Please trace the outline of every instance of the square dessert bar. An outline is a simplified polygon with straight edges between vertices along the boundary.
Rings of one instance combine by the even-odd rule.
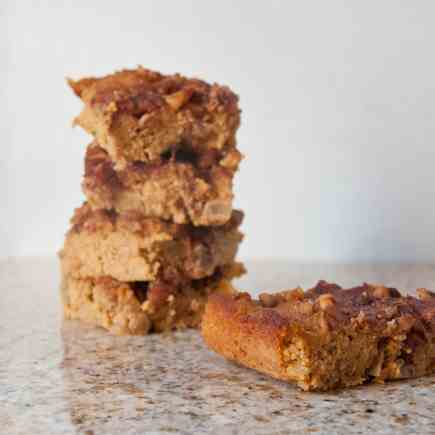
[[[357,385],[367,381],[382,382],[386,380],[411,378],[435,372],[435,294],[424,289],[417,290],[417,297],[402,296],[397,289],[365,284],[349,290],[321,281],[311,290],[304,292],[300,289],[273,294],[263,294],[255,301],[247,293],[211,296],[207,305],[202,324],[203,336],[209,347],[225,357],[284,381],[293,381],[304,390],[326,390]]]
[[[232,263],[236,255],[239,244],[242,239],[242,233],[238,230],[244,215],[238,211],[234,211],[232,217],[225,225],[216,227],[195,227],[188,225],[180,225],[158,219],[142,217],[139,213],[132,212],[121,214],[112,211],[102,210],[94,211],[86,203],[77,209],[72,219],[72,226],[66,237],[63,249],[60,253],[61,265],[63,273],[77,279],[91,277],[95,278],[109,276],[120,281],[149,281],[160,277],[172,281],[180,278],[201,279],[212,275],[218,267]]]
[[[215,84],[211,85],[201,80],[186,78],[178,74],[166,76],[140,67],[134,70],[125,70],[100,78],[85,78],[77,81],[69,80],[70,85],[77,96],[81,98],[85,105],[83,111],[76,119],[76,123],[95,136],[100,146],[106,149],[117,168],[125,167],[126,163],[134,161],[153,162],[159,161],[165,153],[173,149],[186,150],[199,156],[204,155],[211,151],[219,153],[221,164],[225,165],[226,159],[230,159],[235,146],[235,134],[240,122],[240,111],[238,107],[238,98],[229,88]]]
[[[124,169],[116,170],[106,150],[94,142],[87,149],[85,160],[85,174],[82,186],[90,206],[94,209],[113,209],[118,212],[122,213],[134,210],[146,216],[169,220],[179,224],[191,223],[196,226],[222,225],[231,219],[232,211],[232,180],[241,157],[236,150],[233,154],[234,159],[231,163],[227,158],[226,167],[222,166],[218,160],[218,153],[208,152],[206,160],[204,154],[200,160],[188,152],[173,151],[160,163],[147,164],[142,162],[128,163]]]
[[[197,327],[200,323],[207,297],[213,292],[230,293],[234,290],[229,281],[244,272],[243,265],[236,263],[217,268],[212,276],[199,280],[186,280],[176,283],[168,283],[159,279],[147,282],[121,282],[109,277],[91,278],[84,278],[78,279],[66,274],[63,275],[61,294],[65,318],[79,320],[92,325],[102,327],[117,335],[142,335],[152,332],[159,332],[190,327]]]

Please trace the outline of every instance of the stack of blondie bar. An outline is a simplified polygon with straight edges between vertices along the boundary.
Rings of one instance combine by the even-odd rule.
[[[66,318],[82,320],[105,328],[116,334],[141,334],[199,325],[208,294],[214,292],[231,292],[230,279],[243,273],[243,266],[234,260],[242,237],[239,228],[244,214],[232,208],[232,181],[242,156],[236,147],[236,134],[240,121],[238,97],[226,87],[176,75],[166,76],[140,67],[99,78],[87,78],[69,82],[74,92],[84,103],[84,109],[74,122],[94,136],[85,155],[85,172],[82,185],[87,201],[75,212],[60,255],[62,272],[62,299]]]

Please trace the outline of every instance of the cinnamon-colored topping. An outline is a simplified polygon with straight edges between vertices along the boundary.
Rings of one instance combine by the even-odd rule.
[[[84,176],[89,187],[101,188],[103,186],[114,193],[122,187],[121,179],[114,169],[113,164],[108,156],[107,152],[103,148],[96,146],[88,146],[85,158],[85,172]]]
[[[149,301],[154,307],[158,307],[168,302],[168,298],[176,292],[176,287],[171,286],[167,284],[162,281],[156,281],[149,287],[148,296]]]
[[[102,209],[100,210],[93,210],[88,203],[84,203],[81,207],[75,209],[74,215],[71,219],[71,232],[78,232],[85,231],[90,233],[100,231],[113,231],[124,228],[134,233],[139,233],[143,235],[155,233],[164,232],[174,236],[186,230],[183,226],[164,221],[154,218],[144,218],[140,213],[132,211],[123,214],[119,214],[114,211]]]
[[[199,115],[201,107],[202,112],[223,110],[228,111],[238,111],[237,105],[238,97],[225,86],[211,85],[199,79],[189,79],[178,74],[165,76],[159,73],[139,66],[136,70],[125,70],[99,78],[85,78],[77,81],[67,80],[71,87],[78,97],[85,99],[91,88],[93,96],[90,101],[92,105],[102,104],[103,105],[116,104],[117,110],[130,112],[139,117],[143,115],[166,105],[170,106],[175,111],[188,102],[197,109],[195,113]]]
[[[132,210],[128,212],[120,214],[110,210],[93,210],[88,203],[84,203],[81,207],[75,209],[71,222],[72,226],[70,231],[75,232],[85,231],[90,232],[94,232],[105,229],[111,231],[115,231],[118,229],[124,229],[134,233],[139,233],[143,235],[151,234],[161,232],[165,232],[173,236],[181,236],[189,234],[193,238],[200,238],[205,237],[213,231],[213,228],[202,227],[198,227],[176,224],[158,219],[145,217],[139,212]],[[226,224],[216,228],[217,231],[230,231],[240,226],[243,220],[244,215],[242,211],[238,210],[234,210],[229,221]]]

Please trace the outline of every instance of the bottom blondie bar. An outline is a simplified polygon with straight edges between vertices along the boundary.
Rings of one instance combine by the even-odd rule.
[[[87,278],[77,278],[64,274],[61,287],[61,294],[65,319],[77,319],[104,328],[117,335],[142,335],[152,332],[158,332],[189,327],[197,327],[200,323],[208,295],[213,292],[227,294],[233,291],[230,280],[244,273],[244,267],[239,263],[234,263],[218,269],[213,276],[198,280],[194,280],[177,283],[176,289],[158,281],[150,282],[122,282],[109,277]]]
[[[357,385],[370,381],[381,382],[388,380],[410,378],[435,372],[435,294],[425,289],[417,289],[417,297],[403,296],[396,289],[365,284],[345,291],[339,286],[321,281],[313,289],[303,292],[300,288],[275,294],[261,294],[258,300],[254,300],[246,293],[210,296],[202,322],[202,334],[209,347],[227,358],[282,380],[295,382],[304,390],[326,390]]]

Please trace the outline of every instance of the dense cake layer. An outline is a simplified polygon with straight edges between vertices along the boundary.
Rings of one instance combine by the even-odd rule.
[[[152,162],[159,161],[164,153],[171,149],[181,149],[198,153],[205,153],[209,151],[220,151],[222,159],[235,148],[235,134],[240,122],[240,112],[238,106],[238,97],[226,86],[212,85],[197,79],[189,79],[177,74],[165,75],[139,67],[134,70],[125,70],[99,78],[86,78],[76,81],[70,80],[69,85],[85,104],[84,110],[74,121],[95,136],[101,146],[105,148],[118,168],[124,167],[126,163],[135,161]]]
[[[61,293],[65,319],[77,319],[93,325],[102,327],[117,335],[142,335],[151,332],[158,332],[189,327],[197,327],[200,323],[207,297],[212,292],[228,293],[232,292],[230,280],[244,272],[243,266],[236,263],[219,269],[211,277],[194,281],[186,281],[172,286],[158,280],[149,282],[121,282],[109,277],[77,279],[67,275],[63,275]]]
[[[210,298],[204,316],[202,330],[205,341],[212,349],[228,358],[282,380],[296,382],[303,390],[325,390],[356,385],[369,381],[382,382],[386,380],[401,379],[425,375],[435,371],[435,294],[423,289],[417,291],[418,297],[402,296],[396,289],[365,284],[360,287],[345,290],[336,285],[320,281],[316,287],[306,292],[299,289],[273,294],[261,294],[259,300],[254,300],[246,293],[235,295],[217,295]]]
[[[209,153],[209,159],[198,159],[192,154],[172,152],[165,161],[160,163],[146,164],[139,162],[128,164],[123,170],[116,170],[107,152],[95,142],[88,147],[85,160],[85,174],[82,186],[91,207],[95,209],[113,209],[121,213],[134,210],[140,212],[145,216],[160,218],[182,224],[192,223],[205,226],[225,224],[231,217],[232,209],[232,180],[240,159],[240,154],[234,149],[232,163],[227,158],[226,165],[222,166],[217,154]]]
[[[86,204],[76,210],[72,222],[72,226],[66,237],[60,256],[63,273],[76,278],[81,278],[110,276],[120,281],[149,281],[160,277],[172,281],[186,278],[191,279],[200,279],[212,275],[218,267],[231,263],[235,258],[242,235],[239,229],[244,214],[236,210],[227,224],[217,227],[195,227],[188,225],[179,225],[152,218],[144,218],[135,212],[120,214],[103,210],[94,211]]]

